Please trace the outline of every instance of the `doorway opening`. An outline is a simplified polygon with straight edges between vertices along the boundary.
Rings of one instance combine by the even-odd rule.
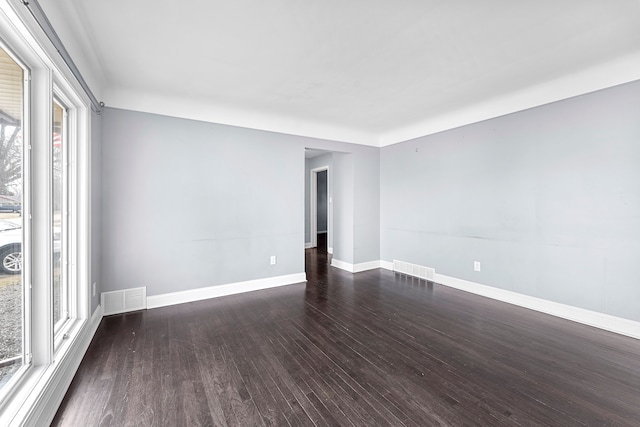
[[[329,215],[329,171],[327,166],[316,168],[311,170],[310,202],[311,206],[310,213],[310,229],[311,247],[315,247],[320,252],[327,252],[329,239],[328,236],[330,228],[329,223],[330,218]]]

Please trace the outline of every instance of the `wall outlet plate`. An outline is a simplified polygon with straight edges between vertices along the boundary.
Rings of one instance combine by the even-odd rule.
[[[474,271],[476,271],[480,272],[481,270],[481,263],[478,261],[474,261]]]

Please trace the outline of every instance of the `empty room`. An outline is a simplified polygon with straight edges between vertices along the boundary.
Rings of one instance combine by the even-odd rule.
[[[503,1],[348,1],[0,0],[0,426],[640,426],[640,11],[638,0]]]

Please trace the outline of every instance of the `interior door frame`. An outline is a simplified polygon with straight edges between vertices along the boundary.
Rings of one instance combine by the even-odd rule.
[[[331,228],[331,219],[330,210],[332,206],[330,194],[330,177],[329,166],[321,166],[310,170],[310,231],[311,247],[313,248],[317,247],[317,174],[323,171],[327,171],[327,247],[329,247]]]

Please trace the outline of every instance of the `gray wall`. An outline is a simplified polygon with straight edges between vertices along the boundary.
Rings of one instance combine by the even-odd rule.
[[[103,253],[102,280],[105,291],[146,285],[148,295],[304,272],[302,177],[304,149],[291,138],[278,134],[114,109],[106,109],[103,116]],[[270,265],[270,255],[277,255],[277,265]]]
[[[102,172],[101,163],[101,150],[102,116],[92,112],[91,115],[91,158],[90,163],[91,193],[90,207],[91,227],[91,240],[90,244],[91,256],[91,281],[89,295],[92,295],[92,291],[91,284],[96,283],[96,295],[91,297],[91,312],[95,311],[100,301],[101,285],[100,279],[101,271],[101,225],[102,219],[101,196],[101,176]]]
[[[338,153],[334,153],[333,158],[333,220],[333,258],[351,264],[355,264],[354,223],[354,162],[352,154]]]
[[[380,259],[380,183],[381,179],[380,172],[380,149],[362,151],[353,157],[354,170],[353,175],[353,215],[354,221],[353,225],[354,239],[354,264],[362,263]]]
[[[352,152],[348,173],[351,177],[347,187],[353,204],[354,176],[379,168],[378,149],[337,142],[314,139],[108,108],[102,115],[102,259],[101,272],[102,292],[146,285],[148,296],[177,291],[304,272],[305,147]],[[378,202],[379,178],[377,171],[372,190],[361,188],[360,205]],[[361,246],[379,246],[379,221],[362,238]],[[354,259],[354,234],[350,233],[340,251],[348,262]],[[354,224],[353,209],[346,209],[346,223]],[[278,257],[277,265],[271,266],[268,259],[272,254]],[[367,261],[379,259],[379,253]]]
[[[640,176],[640,81],[384,148],[381,152],[381,258],[388,261],[396,259],[433,267],[440,273],[566,304],[634,320],[640,320]],[[473,272],[473,261],[482,261],[482,272]]]

